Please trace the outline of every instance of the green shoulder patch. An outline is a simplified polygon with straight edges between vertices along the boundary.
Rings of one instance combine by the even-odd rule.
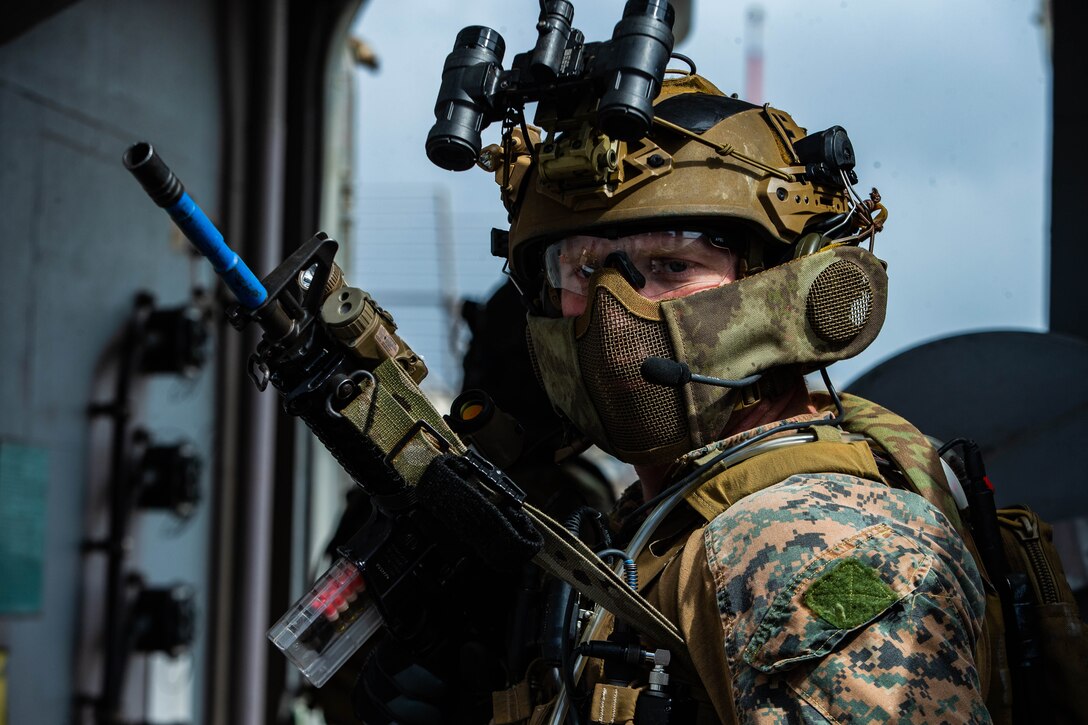
[[[804,596],[804,603],[822,619],[841,629],[851,629],[868,621],[886,609],[898,599],[896,593],[882,580],[878,571],[856,559],[844,559],[810,585]]]

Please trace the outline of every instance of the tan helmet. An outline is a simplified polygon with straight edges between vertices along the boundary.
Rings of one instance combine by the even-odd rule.
[[[508,258],[516,280],[530,282],[538,273],[541,243],[576,232],[599,231],[608,236],[632,228],[666,227],[727,228],[740,231],[748,242],[745,274],[764,269],[763,251],[776,261],[819,223],[840,219],[851,209],[850,192],[839,174],[853,174],[853,149],[839,126],[811,138],[785,112],[727,96],[703,77],[692,74],[666,80],[654,105],[655,123],[651,137],[629,143],[612,141],[594,132],[588,123],[542,141],[534,128],[528,145],[518,131],[508,147],[493,146],[484,150],[485,168],[494,169],[510,219]],[[867,214],[858,214],[840,229],[844,236],[869,228]],[[842,171],[829,166],[827,146],[843,165]]]

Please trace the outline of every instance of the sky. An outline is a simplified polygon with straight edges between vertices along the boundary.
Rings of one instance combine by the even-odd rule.
[[[848,130],[858,158],[859,193],[877,186],[890,213],[885,230],[877,239],[876,253],[889,264],[889,314],[879,339],[858,358],[833,365],[832,378],[841,386],[886,358],[927,341],[967,331],[1002,329],[1042,330],[1046,328],[1050,73],[1047,44],[1038,18],[1040,0],[880,0],[767,0],[763,1],[763,98],[813,132],[838,124]],[[436,383],[458,386],[459,364],[451,355],[446,322],[434,309],[441,294],[482,299],[500,282],[501,261],[489,256],[489,229],[506,225],[494,180],[483,171],[447,172],[432,165],[423,153],[444,59],[459,28],[479,24],[497,29],[507,42],[506,62],[535,45],[536,0],[367,0],[352,30],[375,50],[382,64],[377,72],[358,69],[356,237],[353,241],[353,283],[371,291],[396,317],[407,340],[428,358]],[[694,59],[701,73],[725,91],[744,94],[745,15],[757,3],[695,0],[691,34],[674,49]],[[590,41],[607,40],[623,9],[623,0],[575,0],[574,24]],[[484,144],[499,141],[496,124],[484,132]]]

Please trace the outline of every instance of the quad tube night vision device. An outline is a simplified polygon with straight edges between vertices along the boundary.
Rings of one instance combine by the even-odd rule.
[[[501,68],[506,45],[499,32],[484,26],[469,26],[460,31],[445,62],[435,110],[436,121],[426,140],[427,157],[440,168],[458,171],[474,166],[482,147],[481,131],[496,120],[510,125],[522,122],[525,103],[538,103],[534,123],[551,132],[569,130],[564,124],[578,124],[593,116],[598,130],[618,141],[634,141],[646,135],[653,120],[652,102],[659,91],[673,46],[674,9],[666,0],[628,0],[610,41],[585,43],[583,34],[572,26],[574,5],[566,0],[544,0],[537,23],[538,39],[533,50],[516,55],[509,70]]]

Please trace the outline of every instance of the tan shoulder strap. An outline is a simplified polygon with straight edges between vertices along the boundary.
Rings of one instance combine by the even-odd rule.
[[[841,426],[846,431],[859,434],[871,439],[884,450],[907,479],[914,492],[924,497],[943,512],[957,530],[963,532],[964,526],[954,501],[947,487],[947,482],[937,453],[930,441],[913,425],[898,415],[877,404],[855,395],[843,394],[841,398],[846,414]]]
[[[817,440],[803,445],[774,449],[735,464],[712,472],[706,482],[685,496],[687,503],[709,522],[739,500],[770,486],[785,480],[794,475],[812,473],[842,473],[872,480],[881,480],[879,471],[867,444],[862,441],[846,442],[827,440]]]

